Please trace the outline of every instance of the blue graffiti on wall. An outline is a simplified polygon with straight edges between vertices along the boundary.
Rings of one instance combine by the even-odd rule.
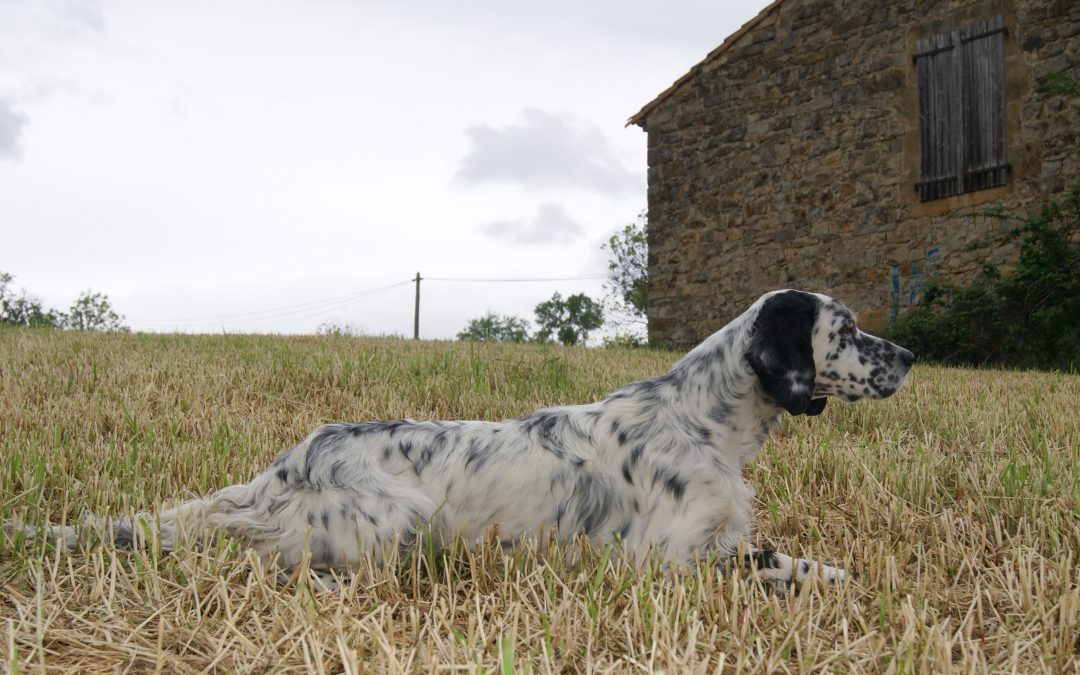
[[[891,265],[889,274],[892,300],[890,315],[893,320],[897,318],[901,305],[910,307],[918,304],[927,283],[931,281],[939,275],[939,265],[941,258],[941,251],[939,247],[927,248],[924,254],[921,249],[914,249],[909,252],[909,261],[902,265]]]

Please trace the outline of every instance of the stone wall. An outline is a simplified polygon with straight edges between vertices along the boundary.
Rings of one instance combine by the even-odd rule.
[[[754,24],[689,72],[683,82],[633,119],[648,132],[649,275],[650,279],[649,335],[654,342],[689,345],[724,325],[766,290],[794,287],[834,294],[859,312],[864,326],[880,326],[918,300],[923,285],[934,279],[960,279],[978,273],[985,261],[1009,262],[1015,247],[993,243],[994,236],[1016,225],[984,214],[997,205],[1016,215],[1035,211],[1050,198],[1060,198],[1080,166],[1075,152],[1080,128],[1080,106],[1045,91],[1043,76],[1059,70],[1080,78],[1080,0],[959,0],[942,2],[867,0],[782,0],[765,11]],[[912,59],[917,39],[999,14],[1005,17],[1007,150],[1010,172],[1008,185],[920,204],[914,186],[918,179],[917,73]]]

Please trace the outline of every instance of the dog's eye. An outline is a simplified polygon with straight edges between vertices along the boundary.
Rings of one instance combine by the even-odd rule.
[[[851,324],[845,324],[839,329],[838,333],[843,336],[851,336],[854,332],[854,326]]]

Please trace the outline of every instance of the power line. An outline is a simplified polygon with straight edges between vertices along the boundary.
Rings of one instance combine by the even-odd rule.
[[[369,289],[331,298],[275,308],[239,313],[199,317],[174,318],[170,319],[130,319],[134,321],[145,323],[201,323],[221,321],[246,321],[285,317],[294,314],[305,314],[314,310],[314,315],[341,306],[347,305],[380,292],[408,284],[415,281],[411,279],[379,287]]]
[[[279,315],[272,324],[264,324],[255,328],[256,329],[275,324],[281,321],[295,322],[315,317],[325,316],[334,312],[338,312],[367,298],[387,290],[400,287],[414,282],[410,281],[400,282],[377,289],[372,290],[345,301],[314,309],[313,311],[305,310],[300,313],[293,312],[288,315]],[[272,319],[276,317],[259,317],[254,319],[246,319],[240,321],[258,321],[268,319]]]
[[[422,280],[427,281],[458,282],[481,283],[546,282],[599,280],[608,278],[606,274],[591,274],[568,277],[547,277],[525,278],[459,278],[437,277],[423,277]]]

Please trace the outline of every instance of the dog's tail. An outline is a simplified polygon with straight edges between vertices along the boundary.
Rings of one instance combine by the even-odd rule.
[[[89,549],[101,543],[110,543],[118,549],[142,549],[170,553],[181,547],[199,543],[220,534],[244,542],[267,564],[277,556],[279,565],[287,566],[295,564],[302,558],[307,534],[304,526],[282,528],[281,519],[274,516],[288,502],[279,502],[266,494],[271,474],[267,472],[250,483],[230,486],[204,497],[197,497],[156,513],[141,512],[129,517],[102,519],[92,515],[85,515],[78,524],[34,526],[5,522],[3,528],[9,539],[22,535],[25,539],[44,537],[55,546],[70,552]],[[312,515],[305,513],[304,524],[317,523]],[[330,541],[321,547],[333,549]]]
[[[48,525],[41,527],[5,522],[3,528],[7,537],[12,538],[20,534],[27,539],[43,536],[53,545],[71,552],[84,548],[89,548],[102,541],[110,542],[117,548],[129,549],[154,547],[165,553],[172,552],[180,543],[200,539],[209,532],[208,517],[214,502],[213,498],[196,498],[156,514],[139,513],[134,516],[103,520],[91,514],[84,515],[80,523],[69,525]]]

